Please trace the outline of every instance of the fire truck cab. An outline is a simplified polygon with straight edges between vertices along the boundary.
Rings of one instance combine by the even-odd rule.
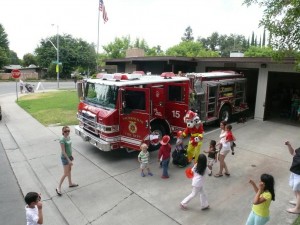
[[[190,108],[198,112],[200,118],[203,123],[210,123],[214,121],[221,121],[223,120],[230,121],[233,114],[244,112],[248,110],[248,106],[246,102],[246,78],[244,78],[242,74],[237,73],[233,71],[215,71],[217,72],[199,73],[189,73],[185,75],[190,79]]]
[[[177,77],[172,73],[164,73],[160,75],[143,75],[137,72],[133,74],[120,73],[114,74],[98,74],[97,79],[89,79],[80,85],[78,89],[83,95],[78,107],[77,117],[79,121],[79,125],[75,127],[75,133],[98,148],[103,151],[110,151],[115,149],[124,148],[131,150],[139,150],[140,143],[144,142],[149,143],[154,149],[158,146],[160,138],[164,135],[174,133],[185,128],[184,116],[189,108],[189,79],[186,77]]]

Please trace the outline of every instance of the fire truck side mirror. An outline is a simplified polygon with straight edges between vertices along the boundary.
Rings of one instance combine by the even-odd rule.
[[[132,109],[127,107],[126,105],[126,101],[122,101],[122,110],[123,114],[129,114],[134,110]]]
[[[84,89],[84,82],[82,81],[78,81],[77,84],[77,90],[78,98],[82,98],[83,97]]]
[[[122,113],[125,114],[129,114],[134,110],[129,107],[128,106],[126,102],[126,91],[121,89],[120,90],[122,93]]]

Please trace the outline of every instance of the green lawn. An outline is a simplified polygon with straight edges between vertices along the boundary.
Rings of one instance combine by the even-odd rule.
[[[73,125],[78,124],[78,120],[76,119],[77,107],[79,100],[76,91],[72,90],[68,90],[66,91],[58,91],[42,93],[37,93],[25,95],[19,98],[17,104],[39,121],[41,123],[46,126],[58,124],[56,125]]]

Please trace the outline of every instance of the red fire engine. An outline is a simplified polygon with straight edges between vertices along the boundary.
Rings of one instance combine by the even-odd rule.
[[[248,106],[246,102],[246,78],[244,78],[242,74],[237,73],[233,71],[215,71],[217,72],[199,73],[189,73],[185,75],[190,79],[191,94],[190,95],[190,107],[199,113],[200,119],[205,123],[209,123],[217,120],[220,121],[224,120],[229,121],[232,115],[243,112],[248,110]]]
[[[158,140],[165,134],[174,134],[179,130],[183,130],[186,126],[183,119],[187,111],[191,108],[198,110],[201,119],[204,123],[219,119],[230,119],[231,114],[242,111],[247,108],[245,101],[245,93],[246,81],[241,75],[233,73],[199,73],[187,74],[187,77],[177,77],[172,73],[164,73],[160,76],[156,75],[143,75],[137,72],[132,74],[119,73],[115,74],[98,74],[97,79],[90,79],[85,82],[84,85],[78,86],[83,98],[79,104],[77,116],[79,121],[79,125],[75,127],[75,132],[84,139],[103,151],[110,151],[115,149],[124,148],[128,150],[139,150],[139,147],[142,142],[150,143],[153,149],[158,146]]]

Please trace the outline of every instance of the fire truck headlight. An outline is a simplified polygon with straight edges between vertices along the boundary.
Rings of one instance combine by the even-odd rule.
[[[118,125],[115,125],[111,126],[102,126],[98,129],[102,132],[110,133],[114,132],[118,132],[119,130],[119,126]]]
[[[119,126],[117,125],[113,125],[112,128],[113,133],[114,132],[118,132],[119,130]]]
[[[112,131],[112,127],[108,126],[110,127],[106,127],[104,128],[105,132],[111,132]]]

